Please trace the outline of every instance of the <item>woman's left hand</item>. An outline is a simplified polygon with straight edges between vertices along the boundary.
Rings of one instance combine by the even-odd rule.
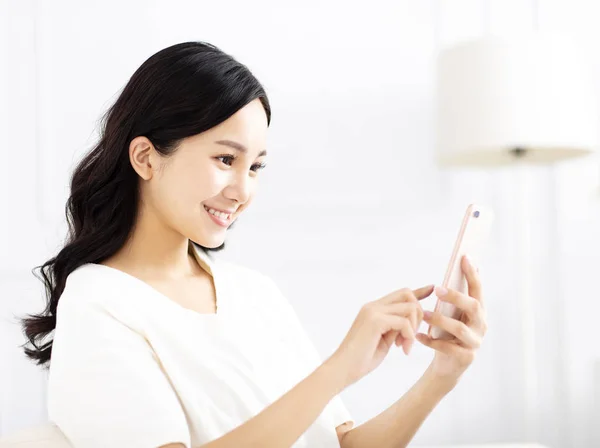
[[[453,337],[449,340],[431,339],[426,334],[420,333],[416,335],[417,340],[436,351],[434,358],[430,367],[430,371],[434,376],[444,380],[457,381],[464,372],[471,364],[487,330],[486,312],[483,305],[480,279],[478,269],[474,267],[467,257],[463,257],[461,264],[462,269],[465,274],[468,285],[468,294],[462,294],[452,289],[445,291],[438,287],[436,293],[439,299],[453,304],[462,311],[460,320],[450,318],[438,312],[425,312],[423,320],[446,331]]]

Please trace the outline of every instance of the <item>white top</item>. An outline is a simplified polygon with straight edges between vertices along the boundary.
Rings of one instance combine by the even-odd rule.
[[[57,425],[75,447],[156,447],[177,441],[188,447],[197,447],[227,433],[257,414],[311,373],[322,361],[291,306],[273,280],[255,270],[214,258],[192,244],[197,261],[213,278],[216,290],[217,314],[201,314],[183,307],[141,280],[122,271],[99,264],[85,264],[70,274],[59,302],[49,376],[48,405],[49,419]],[[337,395],[293,447],[339,447],[335,427],[353,419]]]

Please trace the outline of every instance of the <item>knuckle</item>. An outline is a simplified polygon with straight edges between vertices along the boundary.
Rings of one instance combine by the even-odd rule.
[[[399,293],[402,298],[404,298],[409,297],[412,292],[410,289],[405,287],[399,290]]]
[[[421,307],[418,307],[417,310],[417,316],[419,320],[423,320],[424,314],[424,313]]]
[[[457,302],[459,293],[451,289],[448,289],[448,291],[445,296],[442,297],[442,300],[454,304]]]
[[[459,325],[457,325],[455,331],[455,335],[460,339],[462,339],[467,336],[468,330],[468,329],[465,324],[459,323]]]
[[[377,314],[376,310],[374,306],[370,304],[366,304],[368,305],[364,305],[361,311],[364,317],[368,320],[373,320],[376,318]]]
[[[369,310],[375,308],[377,306],[377,302],[373,301],[374,302],[369,302],[363,305],[362,308],[364,310]]]
[[[402,330],[405,330],[411,327],[410,321],[405,317],[399,317],[398,324],[398,328]]]

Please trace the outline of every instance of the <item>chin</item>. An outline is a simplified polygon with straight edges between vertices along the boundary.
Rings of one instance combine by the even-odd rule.
[[[225,245],[225,239],[223,238],[213,237],[199,236],[195,238],[190,238],[193,242],[202,247],[207,249],[214,250],[222,250]]]
[[[215,251],[220,251],[224,249],[225,249],[225,241],[221,241],[219,244],[215,245],[205,246],[206,247],[210,250]]]

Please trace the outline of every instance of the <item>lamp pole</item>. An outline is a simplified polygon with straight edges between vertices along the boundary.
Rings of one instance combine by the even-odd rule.
[[[530,169],[526,161],[528,152],[527,148],[517,147],[510,151],[516,159],[515,173],[517,178],[515,183],[516,224],[518,229],[517,236],[517,264],[518,292],[522,341],[522,358],[524,379],[523,383],[524,395],[525,434],[529,442],[536,442],[538,434],[537,419],[538,385],[536,351],[535,303],[533,294],[532,277],[532,271],[533,265],[531,249],[531,212]]]

